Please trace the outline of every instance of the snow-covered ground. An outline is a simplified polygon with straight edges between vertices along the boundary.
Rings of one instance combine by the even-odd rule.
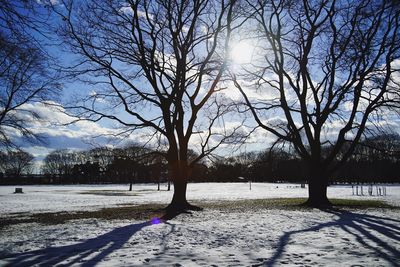
[[[68,211],[98,209],[114,205],[129,204],[160,203],[167,204],[172,198],[173,191],[166,191],[166,184],[163,184],[160,191],[157,191],[157,184],[141,184],[139,185],[134,185],[131,192],[128,191],[129,185],[76,185],[54,186],[40,185],[42,186],[22,186],[24,194],[13,194],[15,188],[20,186],[0,186],[0,215],[5,215],[9,213],[61,211]],[[206,201],[250,199],[277,198],[307,197],[308,193],[307,189],[302,189],[299,184],[252,183],[251,191],[248,183],[192,183],[188,185],[187,196],[189,200]],[[374,187],[373,196],[367,196],[367,186],[363,187],[364,196],[353,196],[351,186],[330,186],[328,189],[328,198],[367,199],[377,199],[384,200],[391,204],[400,206],[400,186],[386,186],[387,196],[376,196],[376,188]]]
[[[56,265],[97,266],[263,266],[299,265],[305,266],[400,266],[400,217],[399,210],[373,209],[338,211],[265,209],[251,212],[208,210],[181,215],[165,223],[158,224],[142,221],[86,219],[70,221],[64,224],[52,225],[43,225],[36,223],[28,223],[9,226],[0,229],[0,265],[21,266],[52,266]],[[127,192],[128,185],[78,185],[74,186],[23,186],[24,194],[13,194],[15,186],[0,187],[0,216],[4,217],[13,216],[17,213],[29,213],[92,210],[124,204],[169,203],[173,191],[167,192],[164,184],[160,192],[155,185],[134,185],[133,192]],[[187,196],[191,201],[208,201],[289,197],[307,197],[307,190],[292,184],[271,184],[253,183],[251,192],[247,183],[206,183],[202,184],[189,184]],[[330,186],[328,190],[328,197],[334,198],[379,199],[400,207],[400,186],[387,186],[387,196],[365,196],[353,196],[351,186]],[[367,194],[366,186],[363,194]]]

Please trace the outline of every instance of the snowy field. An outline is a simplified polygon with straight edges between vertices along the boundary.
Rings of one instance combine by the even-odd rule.
[[[362,266],[400,266],[400,213],[398,209],[349,209],[340,211],[263,209],[256,211],[234,211],[208,209],[192,214],[183,214],[165,223],[156,224],[146,221],[87,219],[73,220],[66,223],[53,225],[34,223],[21,223],[0,228],[0,265],[19,266],[158,266]],[[159,192],[155,184],[147,185],[135,185],[132,192],[127,191],[129,185],[23,186],[24,194],[13,194],[15,186],[0,186],[0,214],[2,218],[48,212],[95,210],[107,207],[153,203],[169,204],[173,191],[167,192],[164,184]],[[251,192],[248,183],[204,183],[188,185],[188,199],[197,203],[225,200],[302,197],[307,197],[307,190],[293,184],[273,184],[253,183]],[[400,206],[400,186],[388,186],[386,196],[374,196],[353,196],[351,186],[330,186],[327,194],[331,198],[382,200],[392,205]],[[363,193],[367,195],[367,186]]]

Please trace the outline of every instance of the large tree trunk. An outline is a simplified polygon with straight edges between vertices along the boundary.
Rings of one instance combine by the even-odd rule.
[[[186,179],[183,181],[174,181],[173,183],[174,187],[174,191],[172,200],[167,209],[180,210],[184,210],[188,208],[189,204],[187,201],[186,196],[187,183]]]
[[[171,176],[174,187],[174,192],[173,197],[171,203],[167,207],[167,212],[174,212],[179,213],[186,210],[197,210],[201,209],[188,203],[186,198],[187,184],[188,179],[190,175],[189,168],[186,162],[181,162],[179,163],[171,164],[172,178]]]
[[[309,197],[306,203],[308,206],[315,207],[322,207],[331,206],[331,204],[327,197],[328,176],[326,171],[322,168],[315,166],[310,167],[308,184],[309,186]]]

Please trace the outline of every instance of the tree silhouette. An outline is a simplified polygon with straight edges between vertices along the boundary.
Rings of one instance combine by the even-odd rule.
[[[235,133],[239,126],[232,129],[226,128],[221,117],[229,113],[232,109],[218,92],[223,89],[219,85],[226,67],[226,54],[234,17],[235,0],[225,1],[138,1],[130,0],[123,4],[113,1],[92,1],[76,4],[72,1],[62,1],[63,5],[55,8],[65,23],[60,33],[71,50],[80,56],[80,60],[70,72],[93,83],[95,91],[79,105],[74,105],[66,108],[82,119],[96,121],[107,119],[118,123],[125,135],[140,130],[146,132],[147,143],[154,139],[162,147],[169,166],[170,175],[174,185],[174,194],[168,209],[172,210],[193,209],[186,199],[187,182],[194,164],[217,148],[220,144],[237,141]],[[195,159],[189,160],[188,155],[190,146],[199,153]],[[194,137],[199,140],[195,144]]]
[[[254,20],[257,25],[256,33],[258,37],[256,51],[263,52],[262,57],[256,58],[251,67],[242,70],[252,82],[259,98],[252,97],[249,88],[245,88],[240,78],[233,75],[235,85],[240,91],[246,104],[260,128],[274,134],[279,140],[290,143],[307,166],[308,171],[309,193],[308,204],[313,206],[330,205],[327,196],[327,187],[330,176],[346,162],[363,136],[370,134],[379,126],[379,119],[398,104],[399,87],[394,78],[399,71],[398,67],[400,46],[399,17],[399,6],[393,1],[259,1],[256,5],[251,1],[246,1],[257,11]]]
[[[47,16],[45,11],[37,1],[11,1],[0,0],[0,21],[0,102],[0,146],[11,147],[15,147],[16,143],[12,140],[12,136],[17,135],[21,135],[30,141],[39,140],[39,136],[31,130],[30,123],[39,119],[41,115],[32,108],[29,108],[27,104],[42,102],[55,98],[55,93],[59,88],[59,83],[56,72],[52,70],[50,58],[44,49],[44,47],[37,36],[44,37]]]
[[[34,156],[24,151],[9,151],[6,153],[0,152],[0,171],[6,174],[15,178],[19,178],[23,174],[30,174],[32,171],[32,163]]]
[[[49,153],[44,159],[42,167],[42,173],[46,175],[59,176],[67,176],[71,174],[72,169],[73,165],[77,163],[77,153],[64,149],[60,150],[56,150]]]

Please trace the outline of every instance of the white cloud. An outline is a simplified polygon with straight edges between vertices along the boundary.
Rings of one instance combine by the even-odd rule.
[[[237,81],[242,88],[242,89],[251,102],[259,102],[270,103],[270,101],[276,100],[279,96],[279,92],[275,89],[269,86],[264,86],[259,89],[255,88],[255,83],[252,81],[239,80]],[[223,94],[228,98],[235,101],[244,100],[243,96],[239,90],[234,84],[233,82],[226,82],[226,89],[221,92]]]
[[[47,104],[37,103],[27,104],[22,107],[22,109],[35,112],[41,117],[41,121],[33,120],[30,123],[30,127],[33,132],[39,134],[44,134],[52,136],[63,136],[71,138],[81,138],[99,135],[105,135],[116,134],[117,130],[105,127],[99,123],[81,120],[74,123],[72,123],[78,119],[67,114],[65,109],[60,106],[56,103],[52,102]]]
[[[33,155],[34,157],[39,158],[44,158],[46,155],[55,150],[54,148],[50,148],[45,146],[39,146],[35,145],[37,146],[32,146],[24,147],[23,150]]]
[[[49,5],[54,6],[59,4],[61,2],[58,0],[36,0],[37,3],[43,5]]]
[[[121,12],[128,15],[133,15],[134,13],[131,7],[132,6],[124,6],[119,9],[120,13]],[[154,15],[149,13],[146,14],[146,12],[139,10],[137,12],[139,17],[145,18],[149,17],[150,20],[154,20]]]
[[[101,122],[94,122],[81,120],[74,123],[72,123],[78,119],[75,117],[69,116],[63,108],[54,102],[49,102],[45,104],[41,103],[31,103],[23,105],[15,114],[20,119],[26,122],[26,127],[33,133],[46,139],[52,140],[52,143],[59,143],[59,147],[68,147],[68,143],[70,143],[78,148],[84,146],[84,143],[90,140],[94,141],[96,137],[103,138],[103,143],[106,138],[118,139],[118,138],[122,139],[126,136],[117,136],[121,129],[107,127]],[[3,131],[7,131],[8,136],[17,141],[22,137],[21,133],[11,128],[7,128],[3,127]],[[33,113],[37,114],[41,118],[38,120],[34,118]]]

